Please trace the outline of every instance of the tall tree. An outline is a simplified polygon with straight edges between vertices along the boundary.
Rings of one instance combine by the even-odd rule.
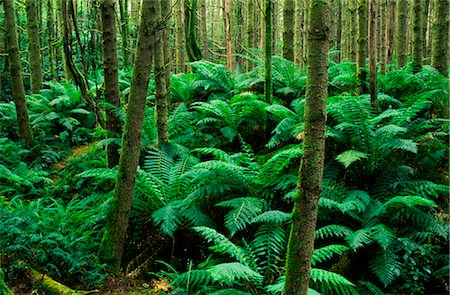
[[[233,25],[231,22],[232,18],[232,14],[231,16],[232,10],[231,6],[232,4],[232,0],[224,0],[223,5],[224,3],[224,12],[225,32],[226,54],[226,61],[227,67],[229,71],[232,71],[233,67],[233,55],[232,57],[233,51],[232,33],[231,26]]]
[[[203,58],[206,60],[208,59],[208,47],[207,26],[207,18],[206,11],[207,9],[206,0],[200,0],[200,13],[201,17],[199,19],[200,23],[200,27],[202,43]]]
[[[185,36],[186,48],[187,54],[189,61],[197,61],[202,59],[202,53],[198,45],[197,40],[197,29],[196,24],[197,16],[196,18],[197,10],[197,0],[184,0],[184,12],[185,20],[184,18],[185,26],[185,32],[184,30]]]
[[[254,48],[254,14],[255,16],[254,7],[254,0],[247,0],[247,47],[248,49],[253,48]],[[246,68],[248,72],[251,69],[250,62],[248,59],[246,62]]]
[[[304,42],[303,35],[304,28],[303,17],[304,10],[302,6],[303,2],[303,1],[299,0],[295,0],[295,17],[294,21],[295,27],[295,42],[294,59],[297,64],[301,65],[303,61],[303,40]]]
[[[174,15],[175,21],[175,46],[176,54],[175,52],[176,58],[176,73],[186,72],[185,52],[184,33],[184,21],[183,23],[184,15],[183,11],[184,6],[184,2],[180,0],[175,2],[175,11]]]
[[[273,8],[273,4],[272,0],[265,0],[265,8],[264,10],[265,24],[265,80],[264,87],[265,99],[267,103],[271,103],[272,99],[272,93],[273,89],[272,80],[272,29],[273,23],[272,25],[273,17],[272,19]]]
[[[294,200],[294,208],[292,214],[292,223],[287,252],[286,271],[286,281],[284,291],[285,295],[307,295],[310,277],[312,251],[314,247],[314,236],[317,218],[319,197],[322,189],[325,143],[326,105],[328,78],[329,23],[330,17],[329,0],[312,0],[309,8],[308,43],[308,73],[306,95],[303,153],[300,167],[297,190]]]
[[[283,57],[289,60],[294,61],[294,0],[284,0],[283,13]]]
[[[393,57],[394,49],[396,45],[395,38],[394,38],[396,30],[396,2],[394,1],[387,1],[388,5],[387,4],[386,21],[386,28],[386,49],[387,47],[386,54],[386,62],[385,60],[386,65],[390,64],[392,61]]]
[[[163,0],[158,0],[155,2],[159,21],[157,35],[155,41],[154,52],[155,72],[156,94],[157,127],[158,133],[158,143],[160,146],[169,142],[168,119],[170,88],[169,69],[170,65],[168,55],[170,54],[169,33],[169,28],[171,1]]]
[[[129,51],[128,46],[129,42],[129,27],[128,6],[128,1],[126,0],[119,0],[120,20],[121,27],[122,43],[122,45],[123,65],[127,68],[129,64]]]
[[[377,49],[376,42],[377,37],[376,33],[377,29],[376,30],[377,24],[377,11],[378,7],[377,6],[378,0],[371,0],[369,8],[369,24],[368,35],[369,61],[370,99],[370,103],[373,109],[377,112],[378,108],[377,95]]]
[[[141,22],[139,30],[138,45],[133,70],[129,100],[122,142],[122,152],[120,158],[115,190],[111,202],[106,225],[98,255],[101,261],[106,264],[107,270],[112,273],[117,274],[120,272],[120,267],[129,220],[129,216],[137,169],[141,147],[141,142],[142,126],[145,112],[146,100],[152,61],[152,57],[155,35],[155,29],[156,9],[154,1],[143,1],[141,8]]]
[[[367,93],[366,81],[367,73],[365,65],[365,62],[367,55],[367,1],[366,0],[358,0],[357,4],[358,34],[358,38],[357,43],[358,47],[357,54],[357,64],[358,68],[357,70],[358,74],[359,88],[359,94]]]
[[[449,12],[450,0],[435,0],[434,19],[432,29],[432,56],[431,65],[444,75],[447,77],[448,73],[449,35]]]
[[[408,14],[407,5],[407,0],[398,0],[396,10],[396,48],[397,64],[397,68],[401,68],[406,65],[407,61],[407,56],[408,52],[407,47],[408,47],[407,36],[407,12]]]
[[[413,26],[413,44],[412,48],[413,66],[413,72],[416,73],[422,70],[423,47],[422,35],[423,37],[422,24],[423,24],[422,20],[423,14],[422,9],[423,11],[423,5],[422,0],[413,0],[413,5],[412,9],[413,13],[413,18],[412,22]]]
[[[40,47],[39,27],[39,23],[37,15],[37,5],[38,3],[34,0],[26,0],[27,31],[29,52],[30,72],[31,89],[33,93],[39,93],[41,87],[42,81],[42,67]]]
[[[383,74],[387,73],[386,72],[386,44],[388,36],[387,27],[386,25],[387,21],[388,15],[386,14],[387,2],[386,0],[380,0],[380,49],[380,72]]]
[[[6,32],[5,33],[8,50],[8,58],[12,83],[12,96],[14,100],[18,125],[19,136],[24,139],[26,146],[31,146],[33,142],[27,106],[26,102],[21,63],[20,58],[19,44],[16,29],[16,18],[14,8],[14,0],[4,0],[4,7]]]
[[[349,35],[350,49],[350,53],[349,57],[351,62],[352,60],[354,63],[357,59],[357,38],[358,34],[357,32],[358,28],[357,15],[357,0],[349,0],[349,4],[348,8],[350,13],[350,30],[348,31]]]
[[[103,0],[102,5],[103,46],[103,58],[105,89],[105,99],[111,106],[107,107],[106,112],[106,128],[109,134],[109,137],[121,137],[122,124],[114,108],[120,108],[121,104],[120,97],[120,93],[118,79],[118,67],[117,52],[116,31],[115,26],[116,22],[115,9],[115,0]],[[107,151],[108,167],[111,168],[115,166],[119,163],[119,145],[112,143],[107,145]]]

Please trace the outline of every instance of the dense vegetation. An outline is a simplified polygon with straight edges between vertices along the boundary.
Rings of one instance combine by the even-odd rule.
[[[188,63],[191,73],[170,73],[170,104],[168,118],[169,143],[160,144],[158,140],[157,95],[156,74],[151,74],[147,95],[138,170],[134,190],[121,276],[113,278],[98,255],[104,233],[116,183],[118,167],[108,168],[107,146],[122,146],[122,140],[98,124],[98,110],[104,120],[108,110],[125,125],[134,70],[121,64],[118,76],[121,104],[118,108],[105,100],[103,70],[91,69],[86,77],[87,94],[96,98],[96,108],[91,107],[73,80],[55,79],[45,72],[41,89],[26,96],[34,144],[28,146],[19,135],[16,108],[11,94],[12,84],[6,74],[1,74],[0,119],[0,293],[10,290],[19,294],[47,294],[33,278],[33,273],[45,274],[74,290],[100,290],[106,294],[283,294],[286,255],[294,198],[297,191],[299,167],[303,152],[304,122],[307,69],[278,55],[271,56],[273,93],[269,102],[264,93],[265,65],[263,52],[252,50],[238,57],[257,65],[246,72],[239,67],[230,72],[224,64],[203,60]],[[330,51],[329,59],[325,164],[315,237],[309,294],[394,294],[449,293],[449,252],[449,78],[427,64],[418,72],[413,61],[395,70],[395,59],[387,66],[388,72],[377,74],[378,109],[372,108],[370,95],[361,93],[360,70],[355,62],[336,61],[336,51]],[[31,88],[28,75],[24,80],[26,90]]]

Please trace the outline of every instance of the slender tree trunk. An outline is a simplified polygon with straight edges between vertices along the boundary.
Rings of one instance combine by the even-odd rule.
[[[283,13],[283,57],[291,61],[294,61],[294,4],[294,0],[284,0]]]
[[[303,17],[303,40],[302,44],[303,46],[302,53],[303,55],[302,60],[303,58],[302,64],[306,65],[307,63],[307,58],[309,54],[308,51],[308,46],[307,42],[308,38],[308,32],[307,25],[309,22],[309,11],[308,13],[310,0],[303,0],[303,10],[304,8]]]
[[[55,68],[55,50],[54,46],[55,40],[55,25],[54,17],[53,0],[47,0],[47,19],[48,51],[48,56],[49,68],[50,80],[58,79],[57,78],[57,74]]]
[[[31,89],[33,93],[39,93],[41,87],[42,81],[42,72],[40,46],[39,28],[39,24],[36,11],[38,3],[34,0],[26,0],[27,29],[29,51],[30,73]]]
[[[126,69],[129,65],[129,41],[128,43],[129,37],[129,27],[128,6],[128,1],[126,0],[119,0],[120,20],[121,28],[122,42],[122,46],[123,64]]]
[[[386,27],[387,25],[386,32],[387,36],[386,41],[387,52],[386,57],[386,65],[387,65],[391,64],[393,57],[394,51],[395,45],[396,47],[395,37],[394,37],[396,30],[396,21],[395,23],[396,17],[396,2],[394,1],[388,1],[387,10],[386,22],[387,21]]]
[[[265,0],[265,9],[264,13],[265,19],[265,81],[264,88],[265,98],[266,102],[270,104],[272,100],[272,93],[273,89],[272,80],[272,22],[273,4],[272,0]]]
[[[424,59],[423,62],[428,63],[427,60],[429,56],[429,53],[427,49],[426,43],[426,39],[428,22],[428,15],[430,0],[425,0],[423,1],[422,20],[422,25],[421,23],[422,29],[422,54]]]
[[[225,31],[226,49],[226,53],[227,61],[226,62],[228,70],[231,71],[233,70],[233,49],[232,45],[233,45],[231,33],[231,26],[233,25],[231,22],[232,18],[231,11],[231,4],[232,0],[224,0],[224,10],[225,18],[224,16],[225,26]]]
[[[329,30],[330,12],[328,0],[312,0],[309,8],[308,45],[308,69],[308,81],[306,91],[306,96],[303,152],[300,169],[296,196],[294,200],[294,207],[292,215],[292,223],[287,252],[286,269],[286,281],[284,291],[284,295],[308,295],[311,265],[311,258],[314,246],[314,236],[316,225],[319,199],[322,188],[322,181],[324,161],[327,87],[328,87],[328,70]]]
[[[25,143],[28,147],[32,146],[33,142],[28,112],[25,95],[20,57],[19,44],[16,29],[16,18],[14,8],[13,0],[4,0],[4,7],[6,31],[5,35],[8,48],[8,55],[10,71],[12,83],[12,96],[14,100],[16,111],[18,125],[19,135],[21,139],[24,139]]]
[[[170,47],[166,48],[168,45],[169,39],[168,29],[170,9],[171,3],[166,0],[157,0],[156,2],[159,24],[154,48],[155,48],[154,54],[155,70],[156,96],[157,127],[158,133],[158,145],[168,144],[169,140],[168,123],[168,118],[170,89],[168,71],[169,63],[165,63],[169,60],[164,57],[169,54]]]
[[[186,49],[188,58],[190,62],[201,60],[202,58],[202,54],[197,42],[197,33],[196,35],[197,27],[196,29],[197,0],[184,0],[185,6],[184,5],[185,25],[185,35]]]
[[[367,33],[368,35],[367,28],[367,0],[358,0],[357,4],[357,8],[358,14],[357,13],[358,25],[358,38],[357,43],[358,47],[357,54],[357,60],[359,87],[359,94],[367,93],[366,80],[367,75],[367,71],[365,66],[365,62],[367,55]]]
[[[122,129],[122,123],[113,108],[121,108],[119,84],[118,81],[118,69],[117,52],[116,31],[115,0],[103,0],[102,5],[103,46],[103,56],[104,60],[103,64],[104,68],[105,92],[105,101],[112,105],[106,109],[106,128],[109,134],[109,136],[114,138],[121,137]],[[109,144],[107,148],[108,169],[118,165],[120,156],[119,151],[119,146],[115,144]]]
[[[407,5],[407,0],[398,0],[396,10],[396,50],[397,64],[397,68],[401,68],[406,65],[407,61],[407,56],[408,52],[407,50],[408,46],[407,31],[407,12],[408,14]]]
[[[432,58],[431,65],[435,68],[439,70],[444,76],[448,76],[448,67],[449,41],[449,10],[450,0],[435,0],[434,19],[432,30]]]
[[[181,73],[186,71],[185,51],[184,34],[184,24],[183,17],[184,13],[183,12],[184,0],[177,0],[175,3],[175,36],[176,58],[176,72]]]
[[[336,50],[338,51],[337,62],[340,63],[342,54],[341,55],[342,33],[342,0],[338,0],[338,18],[337,25]]]
[[[207,29],[207,25],[206,4],[206,0],[200,0],[200,10],[201,14],[200,21],[200,26],[201,32],[202,44],[203,58],[204,60],[208,60],[208,46]]]
[[[295,41],[294,60],[296,64],[302,65],[303,59],[303,35],[304,25],[302,21],[303,19],[303,13],[304,11],[302,6],[303,2],[302,0],[295,0],[295,17],[293,23],[294,21],[295,29]]]
[[[106,264],[107,270],[115,275],[119,273],[129,220],[129,216],[137,169],[141,147],[141,140],[142,126],[145,112],[146,100],[152,61],[152,55],[154,43],[156,11],[154,1],[143,1],[141,13],[141,23],[139,31],[138,44],[133,71],[128,107],[122,142],[122,152],[120,158],[116,186],[111,202],[110,209],[107,218],[107,222],[98,255],[101,261]]]
[[[254,19],[255,11],[254,0],[247,0],[247,49],[255,48],[254,47]],[[247,60],[246,63],[246,67],[247,71],[251,71],[251,62]]]
[[[386,72],[386,46],[388,35],[387,31],[387,27],[386,25],[388,17],[386,13],[387,1],[385,0],[380,0],[380,72],[383,74],[387,73]]]
[[[355,62],[357,61],[357,38],[358,34],[357,31],[358,27],[357,16],[357,0],[350,0],[349,4],[350,16],[350,61]]]
[[[378,0],[371,0],[369,8],[369,62],[370,80],[370,103],[373,109],[377,112],[378,111],[377,94],[377,55],[376,38],[377,16],[377,6]]]
[[[422,55],[423,45],[422,38],[423,34],[422,27],[423,21],[422,23],[423,9],[422,0],[413,0],[413,18],[412,22],[413,26],[413,46],[412,50],[413,64],[413,73],[416,73],[422,71],[422,60],[423,56]]]

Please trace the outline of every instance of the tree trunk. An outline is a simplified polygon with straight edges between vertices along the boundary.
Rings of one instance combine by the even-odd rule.
[[[377,55],[376,38],[377,16],[377,6],[378,0],[371,0],[369,8],[369,32],[368,41],[369,55],[370,87],[370,103],[373,109],[377,112],[378,111],[377,96]]]
[[[198,47],[196,30],[197,32],[196,24],[197,4],[197,0],[184,0],[184,9],[185,20],[184,18],[185,24],[185,36],[186,48],[188,59],[190,62],[201,60],[202,58],[202,54],[200,48]]]
[[[448,50],[449,44],[448,40],[449,36],[449,10],[450,0],[435,0],[434,19],[432,30],[432,55],[431,66],[439,70],[444,76],[448,76]]]
[[[427,49],[426,43],[426,39],[428,23],[428,16],[430,0],[425,0],[423,1],[422,20],[422,46],[422,54],[424,58],[423,62],[427,62],[426,61],[429,56],[429,53]]]
[[[115,26],[116,22],[115,9],[115,0],[103,0],[102,5],[103,46],[103,55],[104,59],[103,63],[104,69],[105,93],[105,101],[112,105],[106,108],[106,128],[108,132],[108,137],[116,138],[121,137],[122,129],[122,123],[113,108],[121,108],[120,96],[120,92],[118,80],[118,66],[117,55],[116,32]],[[115,166],[119,163],[119,145],[111,143],[107,147],[108,168],[111,168]]]
[[[349,30],[350,36],[350,61],[355,62],[357,61],[357,37],[358,35],[357,31],[358,27],[357,16],[357,0],[349,0],[350,20],[350,32]]]
[[[397,64],[397,68],[401,68],[406,65],[407,61],[407,55],[408,51],[407,50],[408,46],[407,31],[407,12],[408,14],[407,5],[407,0],[398,0],[396,10],[396,50]]]
[[[295,27],[295,44],[294,59],[296,64],[302,65],[303,63],[303,30],[304,30],[303,15],[304,11],[302,6],[303,2],[302,0],[296,0],[295,3],[295,17],[294,21]]]
[[[387,36],[386,41],[386,48],[387,46],[386,55],[386,60],[385,64],[387,65],[391,64],[393,57],[394,49],[396,45],[395,39],[394,37],[396,30],[396,21],[395,23],[396,17],[396,2],[394,1],[389,1],[388,0],[386,22],[387,20],[386,27],[387,25],[386,32]]]
[[[129,216],[137,169],[141,147],[141,140],[142,126],[145,112],[146,100],[152,61],[152,57],[155,35],[155,25],[156,13],[154,1],[143,1],[141,13],[141,22],[139,32],[138,43],[131,84],[128,107],[122,142],[122,152],[120,158],[116,186],[111,202],[106,225],[98,255],[101,261],[106,264],[107,270],[115,275],[119,273],[129,220]]]
[[[386,13],[387,1],[385,0],[380,0],[380,54],[380,70],[381,74],[385,74],[386,72],[386,46],[388,35],[386,23],[387,23],[388,16]]]
[[[357,8],[358,14],[357,13],[358,23],[358,40],[357,60],[358,74],[359,90],[359,94],[367,93],[366,80],[367,75],[367,71],[365,66],[365,62],[367,55],[367,0],[358,0]]]
[[[265,98],[266,102],[270,104],[272,100],[272,93],[273,89],[272,80],[272,29],[272,22],[273,4],[272,0],[265,0],[265,8],[264,12],[265,20],[265,79],[264,88]]]
[[[421,72],[422,68],[422,60],[423,56],[422,55],[423,45],[422,38],[423,34],[422,27],[423,21],[422,23],[423,9],[422,0],[413,0],[413,18],[412,22],[413,26],[413,45],[412,49],[413,65],[413,73]]]
[[[184,29],[183,14],[184,0],[179,0],[175,2],[175,36],[176,58],[176,72],[181,73],[186,71],[185,51],[184,38]]]
[[[233,25],[231,22],[232,17],[231,14],[231,4],[232,0],[224,0],[224,11],[225,16],[224,18],[225,24],[225,29],[226,51],[226,59],[227,69],[230,71],[234,70],[233,69],[233,55],[232,57],[233,52],[231,30],[231,26]]]
[[[31,89],[33,93],[39,93],[41,87],[42,81],[42,74],[41,57],[40,48],[39,25],[38,20],[36,12],[37,8],[37,4],[35,0],[26,0],[27,31],[28,39],[29,53],[30,71],[30,75]]]
[[[338,56],[337,57],[337,62],[340,63],[342,54],[341,55],[342,33],[342,1],[340,0],[338,0],[338,16],[337,25],[336,48]]]
[[[203,59],[208,61],[208,46],[207,29],[207,25],[206,4],[206,0],[200,0],[200,10],[201,14],[200,21],[200,26],[202,42]]]
[[[25,140],[25,144],[29,147],[33,145],[33,136],[32,136],[29,118],[25,95],[20,57],[19,44],[16,29],[16,18],[14,8],[13,0],[4,0],[5,25],[6,27],[6,41],[8,48],[8,55],[12,85],[12,96],[14,100],[16,111],[19,134],[20,138]]]
[[[309,11],[308,13],[310,0],[303,0],[303,11],[304,9],[303,16],[303,40],[302,44],[303,46],[302,52],[303,56],[302,59],[302,64],[306,65],[307,64],[308,50],[308,43],[307,45],[308,33],[307,25],[309,22]]]
[[[326,107],[328,80],[328,60],[330,8],[328,0],[311,0],[308,33],[308,69],[308,79],[306,95],[303,153],[300,169],[296,196],[294,200],[294,209],[292,215],[292,223],[287,253],[286,270],[286,281],[284,291],[284,295],[306,295],[308,291],[310,276],[312,251],[314,247],[314,236],[317,218],[318,203],[322,187],[322,181],[324,161],[325,141]]]
[[[294,0],[284,0],[283,13],[283,57],[291,61],[294,61],[294,4]]]
[[[28,267],[28,275],[33,285],[34,286],[38,286],[49,294],[52,295],[80,295],[82,294],[56,281],[49,276],[41,273],[32,268]]]
[[[128,43],[129,35],[129,27],[128,6],[128,1],[126,0],[119,0],[120,20],[121,27],[122,43],[123,67],[128,68],[129,64],[129,41]]]
[[[55,66],[55,50],[54,46],[55,40],[55,29],[56,25],[54,19],[54,17],[53,0],[47,0],[47,19],[48,49],[49,71],[50,76],[50,80],[57,80],[58,78],[57,71],[56,73]]]
[[[157,122],[158,138],[158,146],[169,143],[168,122],[169,100],[170,93],[169,78],[168,74],[169,64],[165,62],[169,60],[164,57],[169,53],[170,46],[168,47],[169,38],[168,29],[169,20],[168,19],[170,12],[171,3],[166,0],[157,0],[156,3],[157,7],[156,10],[159,16],[158,18],[159,28],[155,41],[155,50],[153,55],[155,64],[156,101]]]
[[[254,47],[254,21],[255,9],[254,0],[246,0],[248,1],[247,6],[247,49],[255,48]],[[248,59],[246,62],[246,70],[249,71],[251,70],[251,63]]]

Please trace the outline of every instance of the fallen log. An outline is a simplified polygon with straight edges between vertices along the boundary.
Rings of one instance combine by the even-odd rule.
[[[33,284],[34,285],[38,286],[43,290],[47,292],[52,295],[80,295],[83,294],[70,288],[56,281],[49,276],[41,273],[34,269],[28,266],[28,274]]]

